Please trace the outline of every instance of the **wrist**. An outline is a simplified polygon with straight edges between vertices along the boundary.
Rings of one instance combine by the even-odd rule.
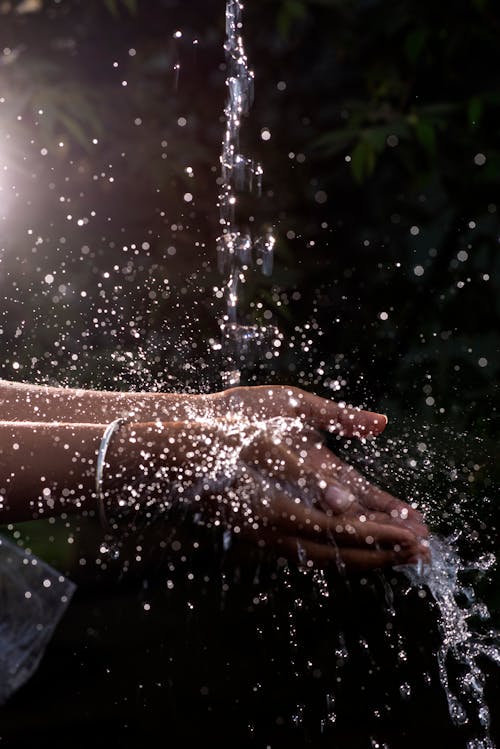
[[[97,497],[104,528],[116,532],[124,520],[131,528],[130,515],[144,514],[144,507],[155,505],[156,511],[160,509],[160,499],[166,496],[168,484],[168,464],[166,459],[169,453],[164,448],[166,436],[168,430],[165,423],[159,422],[134,423],[124,422],[116,426],[107,445],[102,488],[102,493]],[[162,490],[162,497],[158,494],[160,486]]]

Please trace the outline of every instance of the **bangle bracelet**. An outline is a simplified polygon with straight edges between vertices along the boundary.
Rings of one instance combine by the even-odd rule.
[[[130,420],[126,418],[117,418],[108,425],[105,430],[101,441],[97,455],[97,460],[95,482],[95,493],[97,498],[100,522],[106,532],[111,533],[112,529],[107,518],[105,507],[105,498],[103,490],[103,475],[106,456],[111,439],[113,435],[121,426]]]

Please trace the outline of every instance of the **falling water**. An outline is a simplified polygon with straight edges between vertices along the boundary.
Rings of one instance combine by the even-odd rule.
[[[240,133],[242,118],[249,114],[254,94],[254,73],[249,68],[242,36],[242,3],[237,0],[226,0],[226,19],[227,99],[225,109],[226,125],[221,156],[221,187],[219,199],[221,234],[217,241],[218,268],[226,279],[226,312],[220,324],[222,338],[220,346],[224,361],[222,376],[224,386],[231,387],[240,384],[241,367],[256,345],[261,346],[269,335],[269,330],[255,325],[241,324],[238,312],[238,290],[249,268],[255,264],[266,275],[272,274],[274,239],[272,232],[255,237],[241,227],[241,218],[237,216],[238,196],[246,190],[261,194],[263,171],[261,165],[240,152]],[[476,602],[472,588],[466,588],[460,581],[464,568],[459,556],[451,544],[435,537],[431,541],[432,563],[429,567],[407,566],[400,568],[413,585],[427,587],[439,609],[439,625],[442,641],[437,657],[439,677],[447,698],[450,716],[455,725],[465,725],[477,719],[476,737],[468,740],[467,749],[495,749],[489,732],[490,717],[484,694],[484,676],[477,659],[485,656],[500,664],[500,649],[497,632],[491,631],[481,636],[469,624],[469,619],[476,617],[485,620],[489,615],[485,606]],[[315,571],[313,581],[320,594],[324,587],[324,571]],[[451,685],[450,670],[451,663],[460,669],[461,674],[456,685]],[[400,685],[402,698],[410,697],[411,687],[407,683]],[[294,612],[290,611],[290,638],[294,641]],[[294,720],[300,724],[302,709],[298,704]],[[479,563],[482,570],[494,562],[493,558]],[[328,712],[335,721],[334,708],[330,704]],[[329,694],[327,702],[334,700]]]
[[[486,605],[477,601],[473,588],[462,583],[461,579],[464,573],[472,570],[483,574],[495,564],[495,555],[487,554],[477,561],[473,568],[465,568],[458,554],[453,547],[453,538],[447,541],[434,537],[430,542],[433,564],[426,567],[404,566],[400,568],[407,576],[412,584],[424,586],[430,591],[439,610],[439,626],[442,639],[437,656],[440,682],[445,692],[452,721],[457,726],[469,725],[473,712],[478,724],[475,730],[478,735],[467,743],[467,749],[494,749],[495,745],[490,736],[490,714],[484,696],[485,677],[478,661],[480,657],[487,658],[500,665],[500,642],[498,632],[491,629],[479,634],[474,627],[469,626],[469,619],[476,618],[485,623],[490,617]],[[451,686],[449,673],[451,663],[461,671],[456,686]]]
[[[221,190],[219,196],[220,224],[222,232],[217,241],[217,250],[219,270],[226,278],[226,293],[227,309],[220,325],[222,337],[221,347],[224,360],[222,376],[223,384],[228,387],[239,385],[241,365],[255,347],[260,346],[269,335],[269,328],[240,324],[238,314],[238,290],[250,266],[254,264],[267,276],[272,272],[275,239],[271,231],[262,236],[252,236],[249,230],[243,230],[236,216],[238,196],[244,190],[254,191],[260,197],[262,186],[263,170],[261,164],[240,153],[240,133],[242,117],[248,115],[253,101],[254,89],[254,73],[249,68],[242,37],[242,14],[243,4],[237,0],[227,0],[226,11],[226,37],[225,48],[227,63],[226,83],[228,90],[225,109],[226,125],[221,154]]]

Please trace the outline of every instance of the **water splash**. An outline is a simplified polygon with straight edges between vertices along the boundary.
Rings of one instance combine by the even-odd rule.
[[[222,232],[217,241],[218,270],[227,278],[225,285],[227,306],[226,313],[220,324],[222,336],[221,346],[224,359],[222,378],[224,386],[229,387],[239,385],[242,362],[248,362],[253,354],[263,349],[270,340],[270,333],[275,337],[279,332],[274,328],[240,324],[238,317],[238,290],[250,266],[256,266],[265,275],[271,275],[273,266],[273,256],[275,241],[272,231],[268,230],[263,236],[253,237],[249,231],[242,230],[236,217],[238,194],[245,190],[254,191],[259,197],[262,189],[263,168],[259,163],[240,153],[240,134],[242,117],[249,115],[254,95],[254,73],[249,67],[242,36],[242,16],[243,4],[237,0],[226,0],[226,41],[224,46],[227,60],[227,74],[226,83],[228,91],[225,109],[226,125],[221,154],[221,189],[218,200]]]
[[[475,730],[479,735],[468,741],[467,749],[494,749],[495,745],[490,737],[490,714],[484,696],[485,677],[479,662],[480,657],[485,657],[500,665],[500,644],[499,633],[491,629],[480,633],[468,623],[475,617],[483,622],[490,618],[486,605],[477,602],[474,589],[462,582],[463,573],[473,571],[484,573],[495,564],[495,556],[490,554],[482,556],[474,566],[465,567],[453,545],[458,539],[458,534],[447,541],[436,537],[431,538],[430,545],[432,556],[432,564],[427,566],[402,566],[398,568],[405,574],[413,585],[424,586],[430,591],[439,609],[439,626],[442,638],[442,642],[437,654],[439,677],[447,699],[451,719],[455,725],[462,726],[470,723],[474,714],[477,724]],[[451,685],[450,672],[452,665],[458,667],[460,674],[455,685]]]

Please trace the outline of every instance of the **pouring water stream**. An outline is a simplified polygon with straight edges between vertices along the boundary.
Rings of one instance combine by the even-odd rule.
[[[241,368],[250,349],[257,344],[265,349],[266,329],[242,324],[239,319],[238,290],[250,266],[255,263],[268,276],[272,271],[275,239],[272,233],[257,237],[241,229],[236,216],[238,194],[245,189],[253,190],[260,196],[263,172],[260,164],[240,153],[240,133],[242,118],[249,114],[254,94],[254,74],[249,67],[243,41],[242,4],[239,0],[226,0],[226,19],[227,98],[225,110],[226,124],[221,157],[221,187],[219,199],[221,234],[217,242],[219,271],[225,275],[227,309],[220,325],[222,337],[221,344],[224,362],[222,376],[224,387],[237,386],[240,382]],[[486,656],[500,666],[500,640],[494,630],[480,636],[468,622],[477,615],[485,621],[489,616],[487,608],[474,600],[474,592],[460,581],[465,569],[451,539],[447,541],[434,536],[431,540],[432,562],[429,566],[404,566],[399,568],[414,586],[420,586],[429,591],[439,610],[439,627],[442,641],[437,655],[439,678],[447,699],[451,721],[457,725],[467,725],[473,712],[477,723],[476,736],[467,742],[468,749],[495,749],[490,735],[490,716],[484,693],[485,677],[477,660]],[[328,597],[328,588],[321,570],[313,573],[314,585]],[[461,675],[457,684],[460,694],[456,694],[449,676],[451,662],[459,667]],[[478,569],[483,571],[494,564],[493,556],[478,562]],[[331,720],[335,720],[333,694],[327,698]],[[409,698],[411,691],[410,685],[402,684],[400,688],[402,698]],[[295,719],[300,724],[302,709],[298,704]],[[293,630],[293,612],[291,612],[291,630]]]
[[[226,125],[221,154],[221,178],[222,184],[218,202],[220,217],[221,234],[217,241],[218,264],[221,273],[225,273],[227,310],[220,324],[224,362],[222,377],[224,386],[229,387],[239,385],[241,375],[241,366],[250,349],[261,345],[270,332],[266,327],[240,324],[238,310],[238,297],[239,285],[245,281],[245,275],[252,264],[258,265],[266,276],[272,273],[275,238],[270,230],[264,236],[252,236],[250,232],[241,229],[236,217],[238,194],[245,190],[253,191],[261,196],[263,171],[261,164],[240,153],[240,134],[242,118],[248,115],[253,101],[254,91],[254,72],[249,68],[242,35],[242,3],[237,0],[228,0],[226,7],[226,37],[225,48],[227,64],[226,84],[228,89],[225,109]]]

